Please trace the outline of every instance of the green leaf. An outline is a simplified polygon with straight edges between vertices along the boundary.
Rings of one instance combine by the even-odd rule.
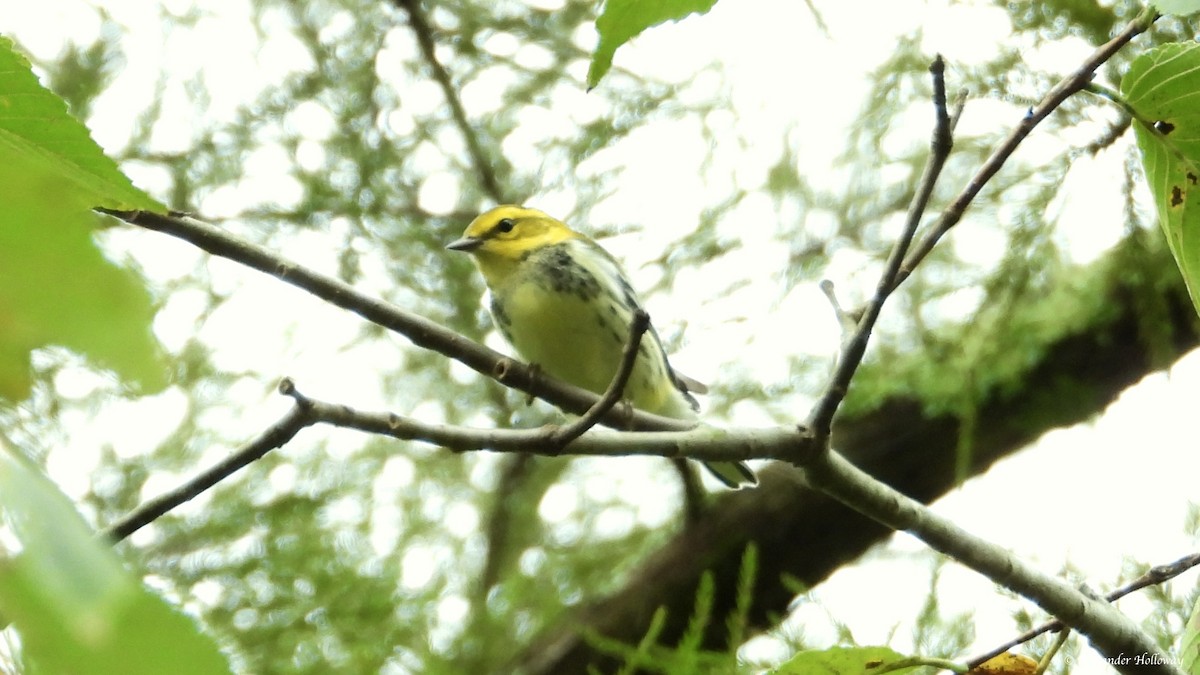
[[[1152,3],[1157,10],[1164,14],[1177,15],[1185,15],[1200,12],[1200,0],[1157,0]]]
[[[41,86],[26,59],[17,52],[10,40],[0,37],[0,159],[18,161],[63,178],[62,188],[72,203],[120,209],[139,209],[165,211],[163,206],[135,187],[93,140],[85,126],[69,115],[65,101]],[[1,207],[8,198],[0,198]]]
[[[96,217],[71,199],[70,180],[40,165],[18,161],[0,162],[0,185],[6,186],[0,202],[0,397],[16,400],[26,397],[30,388],[30,351],[51,344],[69,347],[151,391],[166,385],[166,370],[161,363],[159,347],[150,329],[153,312],[149,296],[138,276],[107,261],[91,239]]]
[[[1180,639],[1179,653],[1180,657],[1180,667],[1190,675],[1200,675],[1200,602],[1197,602],[1193,607],[1183,633]]]
[[[166,378],[149,325],[153,315],[149,297],[140,278],[107,262],[91,239],[97,217],[90,212],[93,206],[163,210],[161,206],[135,188],[94,143],[83,126],[68,115],[64,101],[40,86],[26,61],[13,51],[11,42],[0,37],[0,186],[0,296],[0,397],[18,401],[30,391],[30,351],[51,344],[69,347],[151,391],[165,386]]]
[[[593,54],[587,77],[588,89],[593,88],[610,69],[616,49],[646,29],[670,21],[678,21],[694,13],[705,14],[714,6],[717,0],[663,0],[659,2],[646,2],[642,0],[607,0],[596,22],[596,28],[599,35],[599,42]]]
[[[21,639],[24,659],[35,664],[39,673],[87,673],[95,675],[179,673],[185,675],[202,675],[231,672],[212,640],[200,633],[193,622],[152,594],[123,570],[120,562],[107,543],[96,538],[65,497],[49,481],[4,450],[0,448],[0,513],[12,529],[19,552],[0,557],[0,613],[16,627]]]
[[[1157,209],[1160,223],[1196,307],[1200,312],[1200,209],[1198,183],[1200,179],[1200,98],[1200,45],[1179,43],[1160,46],[1145,53],[1134,60],[1122,81],[1121,92],[1139,120],[1134,125],[1138,145],[1141,151],[1146,175]]]
[[[799,653],[787,662],[770,672],[774,675],[808,675],[814,673],[820,673],[828,675],[869,675],[880,672],[886,666],[908,658],[886,647],[866,647],[844,648],[838,647],[819,651],[807,651]],[[903,673],[913,671],[917,666],[886,671],[890,673]]]

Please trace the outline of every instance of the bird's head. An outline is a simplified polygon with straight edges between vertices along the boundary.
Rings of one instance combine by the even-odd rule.
[[[482,266],[489,260],[495,263],[518,261],[529,251],[558,243],[565,240],[580,236],[561,222],[538,210],[512,205],[503,205],[494,208],[476,217],[466,229],[462,237],[448,244],[445,248],[471,253]]]

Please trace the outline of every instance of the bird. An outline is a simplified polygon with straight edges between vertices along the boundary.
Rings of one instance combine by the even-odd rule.
[[[604,394],[619,367],[634,313],[642,306],[620,263],[595,241],[540,210],[510,204],[494,207],[475,218],[467,227],[462,237],[447,244],[446,249],[470,254],[490,293],[489,309],[496,326],[521,357],[552,376],[598,394]],[[652,325],[643,337],[636,360],[623,394],[635,408],[670,418],[696,421],[698,404],[691,392],[704,393],[704,386],[674,370]],[[723,484],[734,489],[758,483],[755,475],[744,462],[704,462],[705,467]]]

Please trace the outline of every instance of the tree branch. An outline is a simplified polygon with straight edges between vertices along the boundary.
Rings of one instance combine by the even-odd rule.
[[[684,431],[630,431],[585,433],[570,443],[570,454],[581,456],[656,456],[668,458],[686,458],[709,462],[772,459],[805,463],[816,449],[811,437],[791,426],[781,427],[720,429],[706,426]],[[304,397],[311,423],[326,424],[404,440],[428,442],[456,451],[488,450],[500,452],[519,452],[547,456],[562,455],[561,427],[550,426],[533,429],[478,428],[431,423],[386,412],[376,413],[360,411],[349,406]]]
[[[288,442],[302,429],[312,423],[309,411],[302,405],[296,405],[283,417],[238,451],[176,488],[139,505],[136,509],[103,530],[102,535],[118,543],[173,509],[194,498],[242,468]],[[290,385],[286,379],[280,386],[281,392]]]
[[[134,225],[173,236],[188,242],[209,253],[237,262],[299,288],[333,305],[343,308],[408,339],[418,346],[441,353],[502,384],[545,400],[571,413],[583,414],[599,399],[596,394],[537,372],[528,366],[465,337],[426,318],[403,310],[389,303],[363,294],[344,282],[303,267],[265,248],[239,238],[214,226],[177,213],[166,215],[145,211],[96,210]],[[605,425],[642,430],[686,430],[695,426],[694,422],[669,418],[635,410],[628,414],[610,411],[600,419]]]
[[[960,221],[968,206],[1035,127],[1069,97],[1086,87],[1094,77],[1095,71],[1131,40],[1149,28],[1158,16],[1152,7],[1148,7],[1114,38],[1097,49],[1074,71],[1053,87],[1034,108],[1030,109],[1017,126],[993,152],[921,241],[916,245],[904,263],[895,281],[897,286],[903,282],[949,230]]]
[[[850,382],[862,360],[872,331],[888,297],[897,285],[897,278],[909,246],[923,217],[934,188],[952,148],[951,118],[947,110],[943,60],[939,54],[930,67],[934,87],[933,100],[936,120],[931,145],[931,151],[909,209],[904,229],[896,241],[878,281],[875,294],[862,313],[855,330],[844,344],[834,373],[821,396],[810,412],[807,424],[819,441],[826,442],[831,432],[833,417],[848,391]]]
[[[1034,602],[1068,626],[1087,637],[1098,652],[1111,659],[1122,654],[1158,654],[1164,663],[1153,666],[1113,663],[1123,673],[1181,673],[1139,627],[1108,603],[1090,596],[1058,579],[1038,572],[1005,549],[970,533],[916,501],[903,495],[866,474],[836,453],[818,454],[816,461],[806,467],[806,474],[816,488],[867,516],[892,528],[909,532],[932,547]]]
[[[1156,645],[1144,632],[1108,604],[1095,599],[1056,579],[1036,572],[1004,549],[971,534],[853,466],[835,451],[816,454],[812,463],[804,465],[806,477],[815,488],[880,523],[912,533],[927,544],[1031,600],[1075,630],[1087,636],[1098,651],[1109,658],[1128,653],[1158,654]],[[937,122],[930,156],[910,208],[906,225],[886,263],[874,295],[859,320],[858,329],[844,345],[834,375],[809,416],[808,424],[819,444],[827,444],[835,414],[864,355],[872,329],[889,294],[910,274],[962,214],[986,182],[991,179],[1032,128],[1070,96],[1088,84],[1095,69],[1134,36],[1147,28],[1156,16],[1151,8],[1128,26],[1122,34],[1096,51],[1082,67],[1054,88],[994,153],[909,258],[905,256],[951,146],[949,116],[946,112],[943,67],[939,57],[932,66]],[[1158,672],[1175,674],[1178,670],[1164,659]]]
[[[636,313],[622,365],[604,397],[593,407],[591,418],[582,418],[564,426],[550,426],[533,429],[485,429],[429,423],[391,413],[367,413],[345,405],[316,400],[301,393],[289,377],[281,380],[278,391],[293,398],[296,404],[290,412],[242,449],[178,487],[139,506],[135,510],[104,530],[105,535],[118,542],[293,438],[304,427],[323,424],[399,439],[432,443],[456,451],[486,450],[558,457],[567,443],[573,456],[614,456],[644,455],[712,461],[797,458],[805,448],[816,449],[810,437],[793,427],[723,430],[705,427],[682,431],[631,431],[586,433],[619,398],[637,355],[637,346],[649,325],[649,317],[644,312]]]
[[[1153,567],[1137,579],[1107,594],[1104,598],[1111,603],[1129,594],[1150,586],[1163,583],[1195,567],[1200,564],[1200,553],[1194,553],[1167,564]],[[983,654],[970,659],[966,665],[970,668],[975,668],[990,659],[1048,632],[1059,631],[1065,627],[1061,621],[1052,620],[1026,632],[1015,638]]]
[[[406,12],[409,18],[409,23],[415,35],[423,57],[429,66],[449,105],[454,121],[465,141],[475,171],[485,192],[498,203],[508,202],[497,180],[491,161],[486,158],[477,135],[468,120],[467,115],[447,70],[437,57],[432,30],[421,8],[418,0],[392,0],[395,4]]]
[[[650,327],[650,316],[642,308],[636,308],[630,326],[630,332],[616,372],[604,394],[581,417],[566,425],[558,428],[552,436],[551,442],[561,449],[582,435],[597,424],[600,420],[621,398],[632,372],[643,336]]]

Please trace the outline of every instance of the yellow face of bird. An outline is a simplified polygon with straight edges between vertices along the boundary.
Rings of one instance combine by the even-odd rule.
[[[501,205],[481,214],[470,223],[462,238],[448,244],[446,248],[472,253],[479,261],[488,258],[516,261],[527,251],[554,244],[578,236],[563,223],[538,210],[511,205]]]
[[[583,236],[571,230],[563,223],[538,210],[512,205],[501,205],[480,215],[471,222],[461,238],[447,245],[448,249],[470,253],[488,285],[494,291],[518,278],[528,252],[556,244],[566,240]]]

